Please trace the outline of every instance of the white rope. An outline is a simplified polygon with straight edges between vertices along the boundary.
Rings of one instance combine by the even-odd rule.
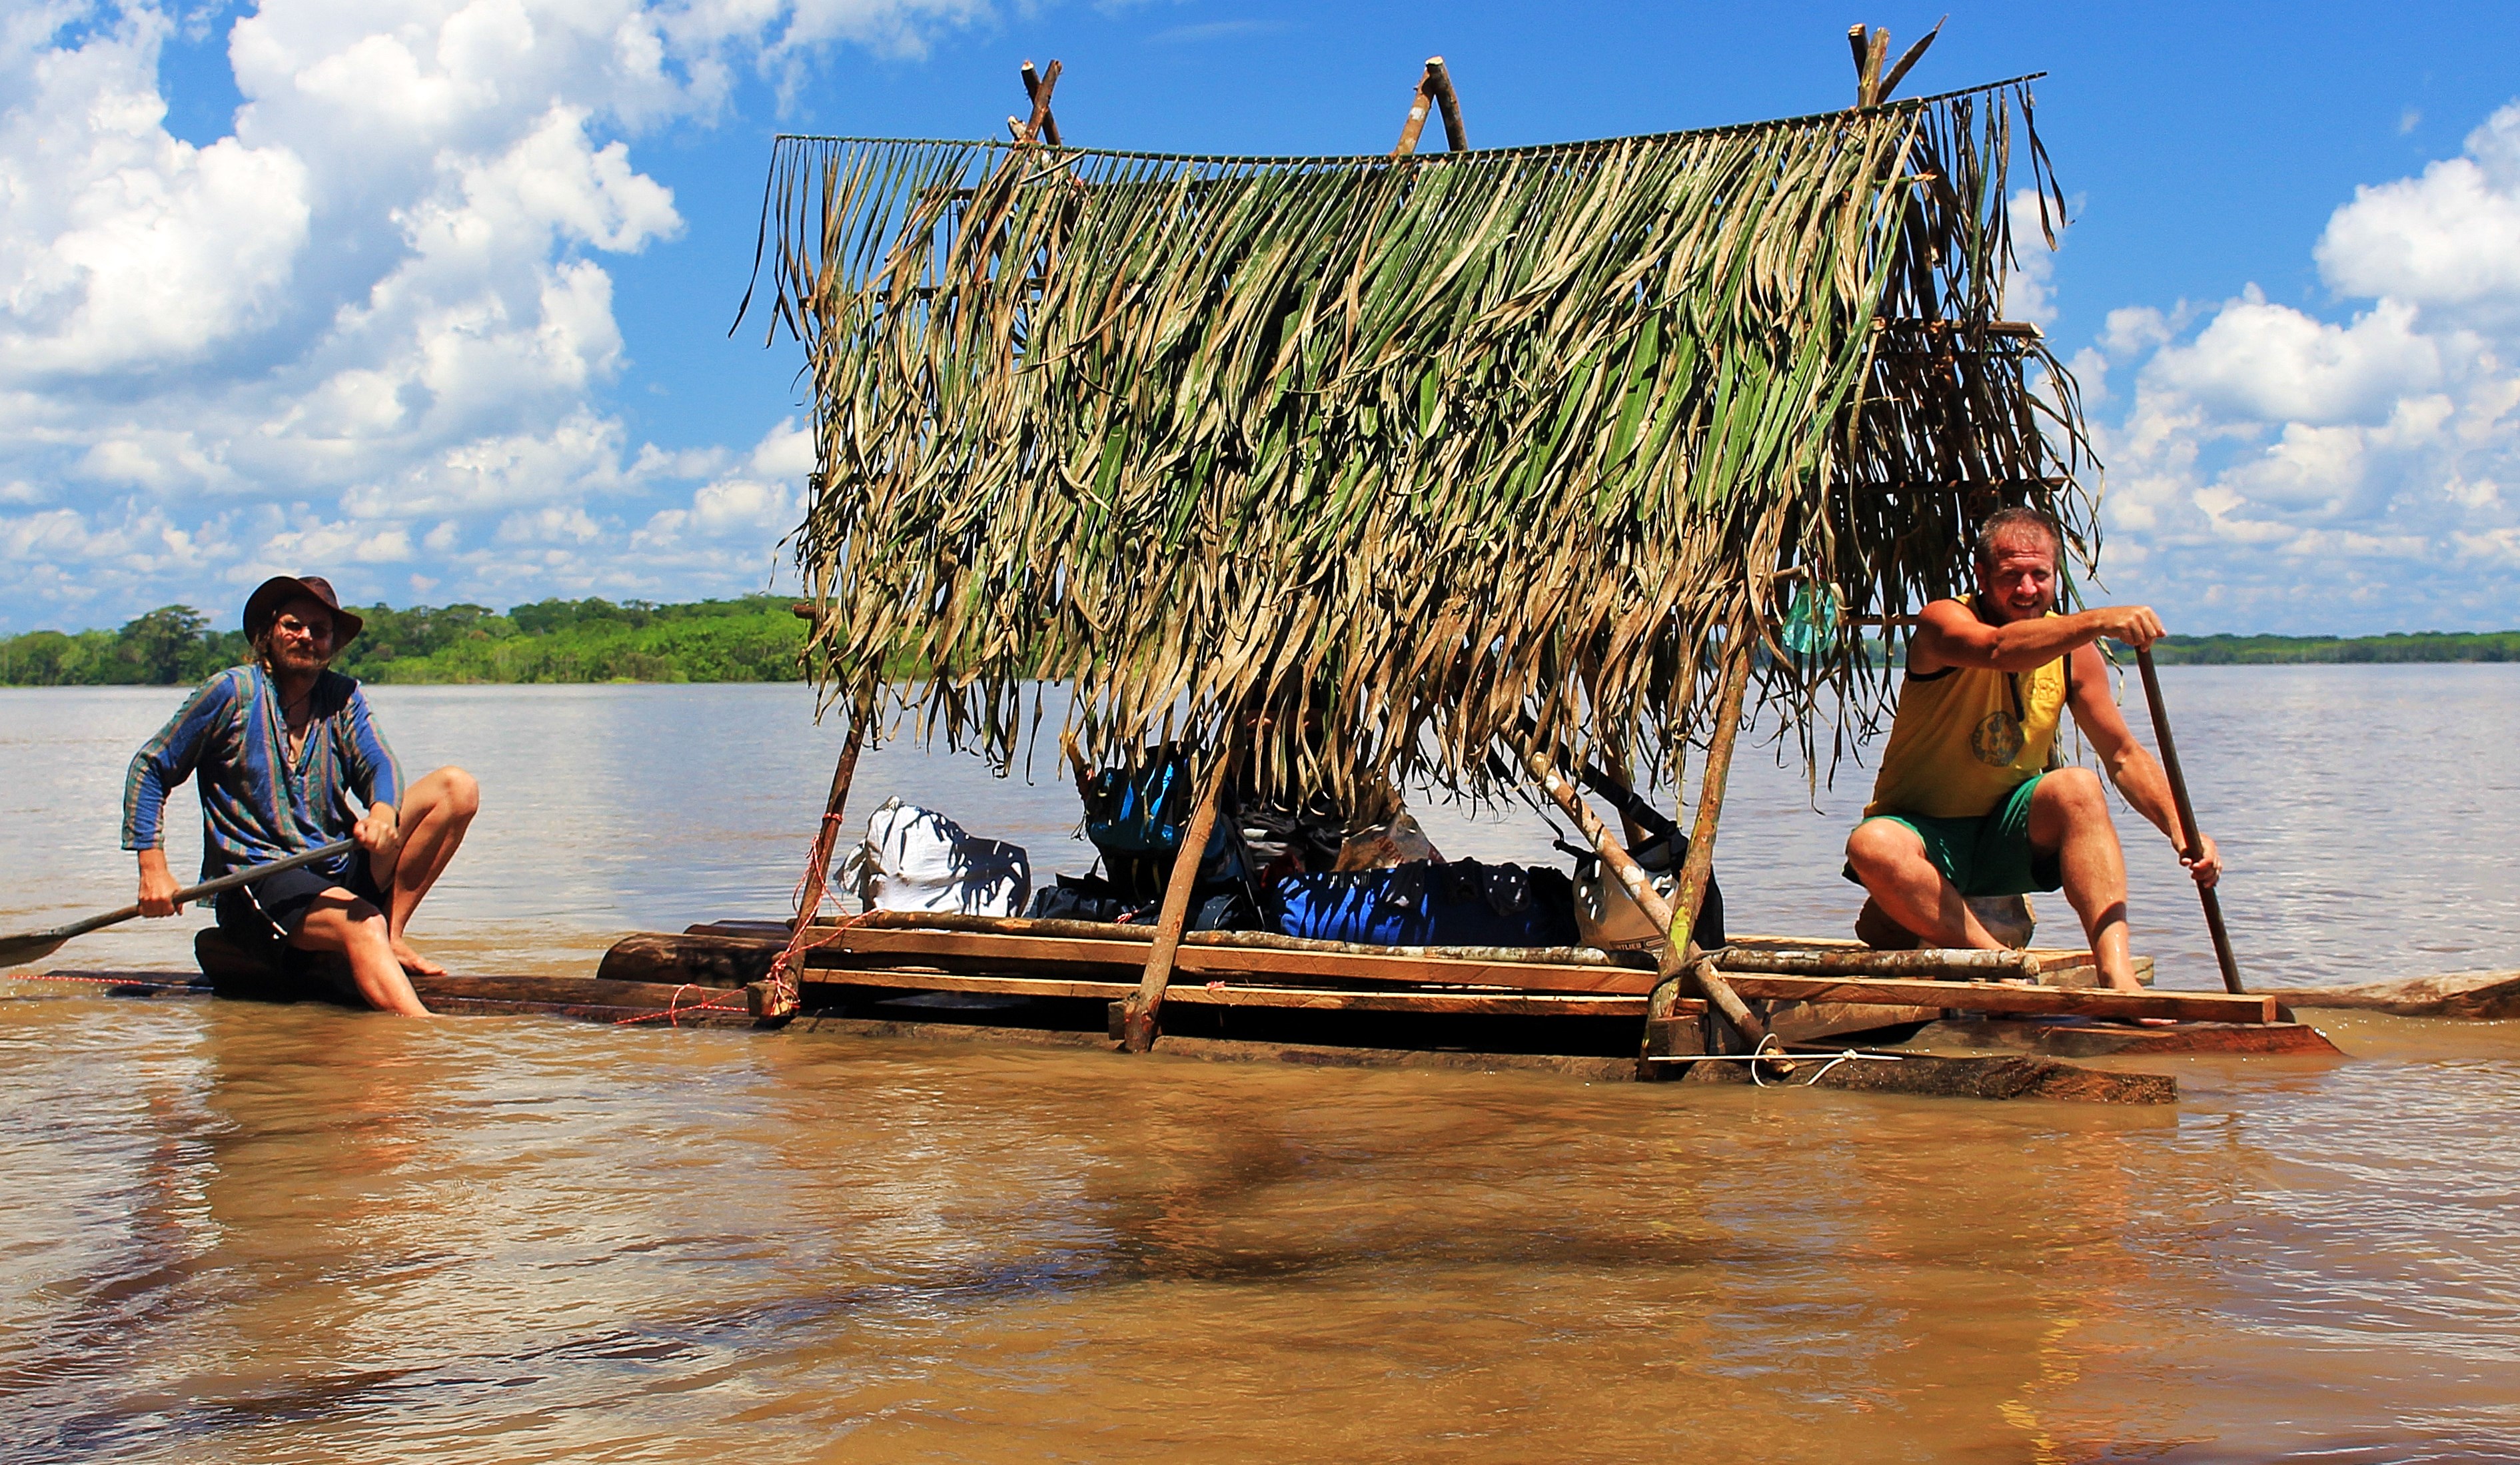
[[[1756,1087],[1813,1087],[1837,1066],[1848,1061],[1902,1061],[1906,1055],[1846,1048],[1833,1055],[1809,1079],[1799,1084],[1769,1085],[1763,1078],[1758,1065],[1800,1057],[1817,1058],[1822,1054],[1789,1052],[1779,1043],[1773,1051],[1768,1045],[1778,1041],[1771,1034],[1764,1037],[1751,1054],[1650,1055],[1647,1062],[1737,1061],[1751,1063],[1750,1075]]]

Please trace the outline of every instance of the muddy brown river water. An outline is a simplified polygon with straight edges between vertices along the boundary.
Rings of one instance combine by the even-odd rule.
[[[0,1210],[0,1459],[181,1461],[1575,1459],[2387,1461],[2520,1457],[2520,1027],[2320,1014],[2347,1060],[2166,1058],[2184,1100],[2155,1111],[1577,1082],[1516,1073],[1360,1073],[498,1017],[411,1024],[318,1007],[104,999],[66,981],[0,986],[0,1085],[9,1130]],[[2271,987],[2519,964],[2520,667],[2166,669],[2202,814],[2234,866],[2227,895],[2245,968]],[[410,770],[459,760],[483,777],[489,809],[421,931],[460,968],[583,972],[615,933],[780,909],[836,744],[793,688],[379,688],[379,716]],[[27,929],[130,899],[129,858],[112,847],[123,763],[176,692],[0,690],[0,930]],[[1737,777],[1720,860],[1737,927],[1834,933],[1855,904],[1829,858],[1868,778],[1851,771],[1832,791],[1750,759]],[[1082,868],[1071,795],[896,746],[869,760],[859,809],[898,792],[1033,848],[1037,869]],[[2136,842],[2138,938],[2172,986],[2214,984],[2199,921],[2163,846]],[[1542,820],[1419,811],[1449,853],[1551,859]],[[194,918],[102,934],[64,951],[57,967],[179,965]]]

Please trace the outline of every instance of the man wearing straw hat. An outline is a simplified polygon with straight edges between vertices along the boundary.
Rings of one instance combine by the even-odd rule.
[[[138,852],[140,908],[146,916],[171,915],[178,887],[163,853],[161,818],[166,793],[198,770],[204,820],[204,879],[351,837],[360,848],[335,861],[281,872],[221,895],[215,907],[220,927],[257,951],[287,947],[345,954],[357,996],[375,1008],[407,1015],[428,1015],[405,973],[442,973],[404,938],[411,917],[460,846],[478,805],[477,784],[463,769],[442,767],[406,787],[354,679],[329,670],[329,663],[363,628],[324,577],[276,576],[252,592],[243,617],[253,659],[211,678],[134,758],[126,784],[123,846]]]
[[[1928,604],[1910,644],[1901,698],[1870,804],[1847,842],[1847,872],[1869,892],[1857,934],[1876,947],[2002,948],[1971,909],[1967,898],[2062,890],[2079,915],[2102,977],[2115,989],[2137,989],[2127,933],[2125,861],[2099,779],[2090,769],[2057,766],[2056,737],[2065,709],[2126,800],[2178,847],[2180,832],[2173,793],[2159,762],[2136,741],[2110,694],[2106,667],[2095,644],[2103,636],[2143,648],[2167,633],[2148,606],[2113,606],[2057,615],[2054,608],[2061,537],[2053,521],[2035,510],[2017,507],[1994,513],[1979,528],[1974,555],[1978,594]],[[2215,843],[2202,835],[2200,857],[2182,860],[2201,887],[2216,884],[2221,866]]]

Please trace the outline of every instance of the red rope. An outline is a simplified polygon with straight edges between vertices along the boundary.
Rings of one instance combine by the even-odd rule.
[[[176,990],[197,985],[189,981],[162,981],[140,977],[98,977],[51,974],[10,974],[4,978],[9,981],[79,982],[119,987],[148,987],[160,990]]]
[[[690,991],[708,992],[696,984],[686,983],[677,987],[669,999],[668,1007],[662,1010],[617,1020],[611,1025],[630,1025],[662,1019],[668,1021],[669,1026],[678,1026],[679,1016],[690,1013],[704,1012],[739,1012],[749,1011],[746,1006],[708,1002],[685,1006],[681,1004],[683,994]]]

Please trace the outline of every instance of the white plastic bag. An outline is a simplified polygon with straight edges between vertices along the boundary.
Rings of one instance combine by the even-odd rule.
[[[1030,895],[1028,853],[1020,846],[972,836],[945,816],[893,798],[878,807],[870,818],[864,842],[849,854],[840,871],[840,884],[857,895],[867,910],[1009,916],[1022,915]]]

